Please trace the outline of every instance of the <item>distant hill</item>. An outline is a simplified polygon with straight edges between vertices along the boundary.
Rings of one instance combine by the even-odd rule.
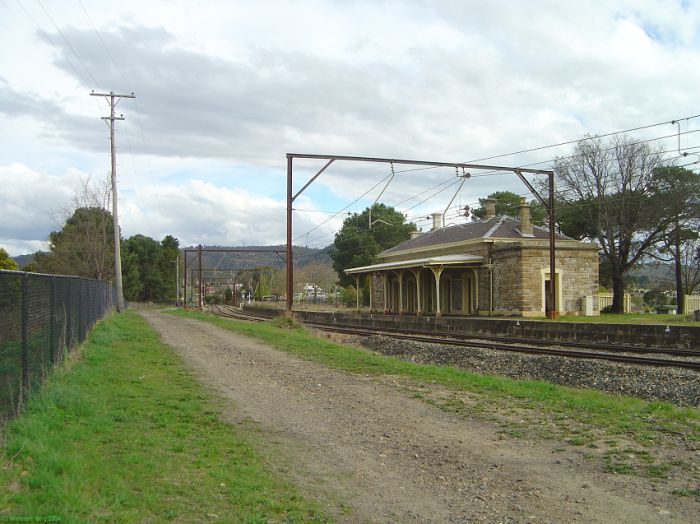
[[[628,276],[640,277],[645,276],[649,279],[650,287],[663,286],[664,284],[675,283],[674,266],[669,263],[658,262],[658,263],[641,264],[628,272]]]
[[[15,257],[11,257],[16,263],[20,269],[27,265],[29,263],[34,261],[34,257],[33,254],[25,254],[27,255],[22,255]]]
[[[251,269],[265,266],[277,268],[285,267],[285,245],[277,246],[202,246],[206,248],[219,249],[237,249],[282,250],[283,252],[278,255],[274,253],[232,253],[202,252],[202,265],[204,269],[219,269],[223,270],[240,269]],[[320,249],[308,248],[294,245],[293,252],[295,267],[303,267],[311,264],[332,265],[332,260],[328,254],[330,246]],[[188,267],[194,267],[198,264],[196,252],[189,252],[187,257]],[[190,250],[196,250],[196,246],[183,248]]]

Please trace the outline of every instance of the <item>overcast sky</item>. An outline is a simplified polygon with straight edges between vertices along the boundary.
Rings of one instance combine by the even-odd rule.
[[[405,158],[452,162],[468,161],[609,132],[693,116],[699,113],[700,5],[691,1],[380,1],[186,1],[0,0],[0,245],[14,256],[46,248],[48,232],[59,228],[66,206],[86,178],[99,182],[110,174],[108,130],[101,118],[109,113],[105,99],[89,96],[90,90],[137,94],[135,100],[123,99],[117,109],[127,120],[117,122],[119,201],[123,237],[141,233],[159,239],[171,233],[185,245],[279,244],[285,241],[286,152]],[[299,244],[319,247],[330,244],[345,215],[332,216],[339,210],[360,211],[375,201],[391,168],[387,165],[335,163],[295,203],[294,236]],[[445,209],[456,190],[454,169],[406,171],[397,164],[395,177],[381,197],[425,228],[427,214]],[[472,204],[497,189],[527,193],[514,175],[474,176],[463,185],[452,206]],[[568,154],[571,144],[488,161],[513,166],[536,162],[546,170],[555,156]],[[680,120],[682,148],[698,146],[699,118]],[[298,189],[323,162],[297,161],[294,187]],[[673,135],[678,128],[670,123],[633,133],[645,139]],[[677,136],[654,142],[669,151],[677,147]]]

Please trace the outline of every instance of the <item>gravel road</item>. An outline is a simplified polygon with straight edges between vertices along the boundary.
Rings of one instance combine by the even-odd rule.
[[[291,356],[251,339],[198,321],[151,311],[141,313],[192,370],[201,383],[225,401],[224,416],[233,423],[255,431],[273,470],[296,483],[304,496],[320,500],[340,522],[678,522],[696,522],[700,504],[651,487],[648,479],[604,473],[572,451],[561,454],[560,443],[533,439],[504,439],[495,424],[475,421],[442,410],[411,395],[400,378],[346,374]]]

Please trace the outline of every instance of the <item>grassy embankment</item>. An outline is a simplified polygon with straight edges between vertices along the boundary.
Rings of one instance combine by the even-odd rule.
[[[659,465],[647,450],[671,437],[687,441],[700,441],[700,410],[692,407],[678,407],[666,402],[649,402],[637,398],[611,395],[593,390],[582,390],[539,381],[513,379],[475,373],[450,367],[418,364],[369,352],[360,348],[342,345],[314,336],[302,329],[289,329],[280,337],[280,323],[254,323],[223,318],[191,311],[187,312],[179,310],[171,313],[198,319],[259,339],[276,348],[329,367],[353,373],[401,376],[429,386],[425,389],[419,386],[406,388],[415,396],[436,404],[443,409],[495,422],[501,425],[505,434],[517,438],[527,433],[587,448],[602,455],[608,471],[627,473],[638,471],[653,478]],[[641,458],[624,471],[616,471],[620,453],[629,456],[637,454]],[[439,385],[454,394],[436,396],[430,392],[430,385]],[[642,450],[628,448],[630,442]],[[465,401],[464,393],[472,395]],[[504,416],[492,416],[497,412]]]
[[[156,333],[136,314],[129,312],[100,321],[85,343],[64,366],[55,371],[44,386],[30,400],[23,413],[3,429],[3,466],[0,470],[0,520],[25,519],[72,522],[103,521],[115,522],[176,520],[188,522],[212,520],[246,522],[316,522],[325,520],[316,507],[300,498],[292,486],[276,479],[235,426],[221,422],[217,406],[198,386],[169,347],[160,342]]]

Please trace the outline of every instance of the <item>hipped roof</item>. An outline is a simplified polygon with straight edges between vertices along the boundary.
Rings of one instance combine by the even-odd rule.
[[[382,252],[377,256],[381,257],[395,253],[430,247],[442,244],[452,244],[458,242],[478,239],[482,239],[549,240],[549,230],[538,226],[533,226],[533,235],[524,235],[519,231],[520,221],[505,215],[484,220],[474,221],[426,232]],[[563,234],[555,233],[556,240],[576,240]]]

